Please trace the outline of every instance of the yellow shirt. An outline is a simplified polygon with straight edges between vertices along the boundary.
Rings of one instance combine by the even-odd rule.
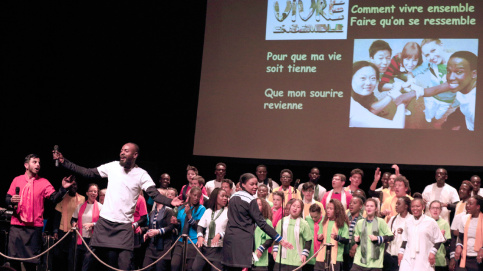
[[[85,197],[80,195],[76,192],[76,196],[72,197],[67,194],[64,196],[63,200],[56,205],[55,210],[59,211],[62,215],[61,214],[61,219],[59,227],[59,230],[66,232],[70,231],[71,227],[71,223],[70,222],[72,218],[72,216],[77,206],[77,205],[82,204],[85,202]],[[66,228],[68,229],[64,229],[64,224]]]
[[[395,196],[395,192],[390,190],[389,188],[385,188],[381,190],[382,194],[382,202],[384,203],[386,199],[390,198],[391,197]]]
[[[284,195],[283,207],[285,207],[286,203],[291,199],[293,198],[298,199],[302,199],[301,195],[300,190],[294,190],[294,187],[290,186],[289,189],[288,188],[285,192],[281,187],[274,189],[274,191],[283,191]],[[273,194],[272,192],[269,196],[268,201],[273,202]]]

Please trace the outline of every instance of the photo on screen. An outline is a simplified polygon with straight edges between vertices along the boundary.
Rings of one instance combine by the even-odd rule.
[[[352,86],[350,108],[349,127],[372,128],[416,129],[441,129],[475,131],[475,113],[478,45],[478,39],[355,39],[352,72]]]

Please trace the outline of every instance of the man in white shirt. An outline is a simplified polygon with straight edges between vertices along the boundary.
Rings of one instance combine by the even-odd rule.
[[[208,198],[209,197],[212,191],[216,188],[221,187],[222,181],[225,177],[227,168],[225,163],[220,162],[216,164],[215,169],[215,174],[216,178],[213,180],[208,181],[205,186],[207,194]],[[234,188],[233,191],[235,190]]]
[[[483,188],[481,188],[481,179],[478,175],[474,175],[470,178],[470,182],[471,182],[473,186],[473,190],[472,195],[478,195],[483,196]]]
[[[441,217],[450,223],[450,212],[447,208],[448,204],[453,204],[460,201],[460,199],[457,190],[453,187],[445,183],[448,177],[447,171],[443,168],[437,168],[435,175],[436,183],[426,186],[422,194],[424,200],[426,204],[426,214],[429,215],[429,204],[435,200],[439,200],[442,204],[442,208]]]
[[[313,199],[317,201],[321,201],[323,197],[326,192],[326,188],[325,188],[319,184],[320,176],[320,172],[318,168],[314,167],[315,168],[312,168],[309,174],[309,181],[307,182],[312,182],[314,185],[314,192]],[[303,191],[303,189],[302,188],[305,182],[298,186],[298,190]]]
[[[258,181],[258,183],[259,185],[263,183],[263,184],[267,185],[269,191],[268,192],[269,194],[273,192],[276,188],[279,188],[279,184],[270,178],[267,178],[268,173],[267,168],[265,165],[258,165],[256,169],[256,174]]]
[[[102,210],[100,211],[99,218],[94,227],[94,231],[90,242],[90,246],[101,259],[109,265],[120,269],[127,270],[131,268],[133,259],[134,233],[132,225],[134,221],[133,217],[138,197],[143,190],[158,203],[165,205],[179,206],[183,203],[180,199],[176,198],[172,200],[160,194],[156,187],[154,182],[148,173],[143,169],[137,166],[136,162],[139,152],[139,148],[137,144],[131,143],[125,143],[121,149],[120,156],[120,161],[114,161],[100,166],[96,168],[85,168],[77,165],[64,158],[60,152],[53,152],[53,158],[59,161],[62,166],[67,169],[88,178],[95,178],[97,177],[108,178],[108,186]],[[92,270],[95,260],[92,254],[88,254],[84,260],[83,271]]]

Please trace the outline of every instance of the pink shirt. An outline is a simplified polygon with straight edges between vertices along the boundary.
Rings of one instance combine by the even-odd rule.
[[[343,189],[342,192],[346,194],[346,205],[348,209],[350,202],[352,198],[352,195],[348,192]],[[328,193],[331,191],[329,191],[325,193],[323,198],[321,201],[321,202],[324,206],[325,209],[326,207],[327,196],[331,193]],[[336,199],[340,201],[341,201],[341,194],[332,193],[331,199]]]
[[[142,216],[147,215],[147,205],[145,199],[141,194],[138,198],[136,205],[135,211],[133,216],[134,220],[134,222],[137,222]]]
[[[55,190],[51,183],[47,179],[36,176],[34,179],[33,184],[34,198],[33,196],[34,208],[33,212],[34,216],[34,220],[33,224],[21,221],[18,213],[14,212],[11,218],[11,225],[25,226],[29,226],[42,227],[43,225],[44,199],[48,198]],[[16,187],[20,187],[20,192],[27,183],[27,177],[25,174],[16,177],[12,182],[7,194],[11,195],[15,195]]]

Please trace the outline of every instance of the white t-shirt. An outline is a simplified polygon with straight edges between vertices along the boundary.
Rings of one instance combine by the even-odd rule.
[[[443,203],[454,203],[460,201],[458,193],[456,189],[450,185],[446,184],[441,188],[437,187],[436,183],[426,186],[422,194],[423,198],[427,201],[426,210],[426,215],[430,215],[429,209],[429,205],[432,201],[437,200]],[[450,211],[445,207],[443,207],[441,213],[441,217],[450,223]]]
[[[228,219],[227,215],[228,209],[226,206],[223,210],[223,211],[219,217],[215,220],[216,226],[215,235],[217,234],[221,234],[221,236],[220,240],[216,246],[212,244],[211,247],[222,247],[222,240],[225,232]],[[204,238],[204,245],[207,246],[207,244],[209,233],[209,225],[211,221],[212,212],[214,212],[210,209],[206,209],[202,217],[198,223],[198,225],[203,227],[207,229],[206,230]],[[216,211],[214,215],[215,218],[218,215],[221,210],[221,209],[217,211]]]
[[[475,251],[474,248],[476,235],[476,231],[478,222],[478,217],[474,218],[471,218],[468,230],[467,243],[467,253],[466,255],[470,257],[475,257],[479,253]],[[472,214],[467,214],[461,218],[461,221],[459,225],[459,229],[460,234],[463,233],[468,219],[471,215]],[[463,240],[459,240],[462,242],[463,244]]]
[[[100,216],[112,222],[123,223],[130,223],[134,222],[133,216],[138,198],[142,190],[146,190],[148,187],[155,186],[155,184],[149,174],[144,169],[137,167],[132,168],[127,174],[124,169],[119,163],[119,161],[114,161],[100,166],[97,169],[101,177],[108,178],[107,190],[102,210],[101,209]]]
[[[454,230],[459,230],[460,225],[462,222],[463,217],[467,215],[466,212],[462,212],[462,213],[455,215],[451,224],[450,230],[451,228],[452,232]]]
[[[319,190],[318,201],[321,201],[324,195],[327,191],[324,187],[319,184],[317,184]],[[298,186],[298,190],[301,191],[302,191],[302,188],[304,183],[302,183]],[[314,190],[314,194],[312,198],[315,198],[315,192]]]
[[[221,188],[221,186],[222,182],[217,182],[216,179],[208,181],[205,185],[205,188],[209,198],[210,194],[211,196],[212,191],[216,188]],[[232,192],[231,194],[235,193],[236,189],[236,187],[234,183],[232,186]]]
[[[87,203],[86,207],[82,216],[82,223],[91,223],[92,221],[92,213],[94,204],[91,204]],[[72,217],[78,219],[78,215],[81,207],[84,204],[79,204],[76,208],[74,212]],[[87,238],[91,238],[92,236],[92,231],[88,231],[84,230],[82,232],[82,237]],[[101,210],[103,205],[99,202],[96,201],[99,211]]]
[[[422,271],[428,270],[426,271],[434,270],[429,263],[428,258],[430,251],[434,246],[435,243],[445,242],[445,240],[436,221],[430,217],[423,215],[417,220],[412,216],[406,219],[406,226],[402,235],[402,240],[407,241],[406,248],[400,267],[399,271],[411,271],[415,270]]]
[[[399,250],[403,241],[402,237],[405,229],[406,227],[406,220],[410,217],[412,217],[412,215],[408,213],[403,219],[399,214],[396,216],[391,217],[391,218],[388,223],[388,227],[394,235],[394,239],[387,246],[387,252],[393,256],[398,256]],[[399,233],[399,229],[403,230],[401,231],[403,232]]]
[[[458,91],[456,94],[456,99],[460,104],[460,109],[463,114],[464,114],[466,123],[467,129],[474,132],[475,109],[476,99],[476,87],[469,92],[470,93],[464,94]]]

